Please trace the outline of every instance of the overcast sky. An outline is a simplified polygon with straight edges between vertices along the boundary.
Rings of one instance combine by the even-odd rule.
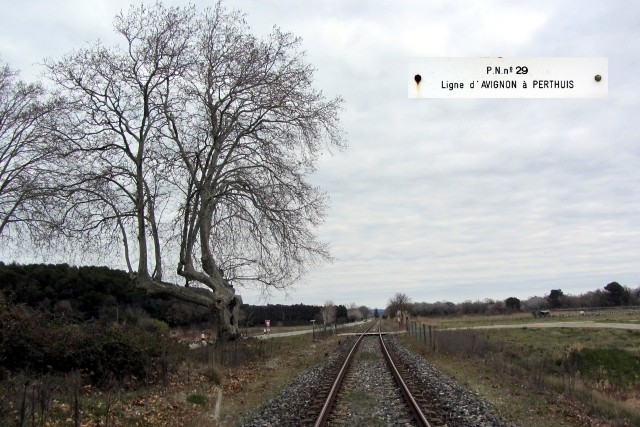
[[[330,97],[341,96],[345,101],[342,119],[349,145],[346,150],[324,156],[312,181],[327,192],[332,204],[319,235],[331,244],[335,261],[312,271],[301,284],[287,294],[275,293],[266,300],[253,290],[239,290],[246,303],[322,304],[328,298],[337,303],[384,307],[395,292],[404,292],[417,302],[518,298],[547,295],[551,289],[562,289],[566,295],[592,291],[614,281],[633,288],[640,284],[640,144],[638,133],[640,110],[640,3],[631,1],[364,1],[238,0],[225,2],[226,6],[243,10],[255,34],[267,34],[274,25],[302,37],[308,59],[317,69],[316,86]],[[608,99],[542,99],[414,100],[407,97],[407,66],[411,57],[485,57],[490,56],[517,57],[609,57]],[[43,58],[59,56],[98,37],[108,45],[116,42],[111,23],[116,12],[129,6],[127,1],[2,0],[0,19],[0,55],[28,81],[37,78]],[[212,2],[195,2],[200,7]]]

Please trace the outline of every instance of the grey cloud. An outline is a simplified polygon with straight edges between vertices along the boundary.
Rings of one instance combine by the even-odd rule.
[[[433,2],[342,1],[312,2],[251,0],[226,3],[246,11],[249,24],[259,33],[269,32],[274,25],[302,37],[308,60],[317,68],[317,85],[330,97],[341,95],[345,100],[343,124],[348,133],[349,148],[332,156],[324,156],[312,181],[326,191],[332,202],[326,221],[317,232],[332,245],[335,263],[312,269],[306,280],[288,295],[273,294],[269,302],[300,302],[322,304],[326,299],[383,307],[394,292],[403,291],[418,301],[482,299],[543,295],[555,287],[571,293],[592,290],[614,280],[633,287],[639,282],[640,180],[637,122],[640,49],[640,6],[630,2],[562,1],[531,1]],[[609,56],[609,98],[604,100],[408,100],[406,94],[406,68],[410,56]],[[62,52],[80,46],[85,38],[112,37],[107,31],[113,17],[88,15],[83,23],[65,19],[54,9],[47,9],[52,24],[43,32],[32,34],[16,26],[0,31],[0,48],[5,60],[16,58],[30,66],[52,52],[38,48],[46,37]],[[260,293],[243,289],[245,302],[259,302]],[[528,16],[534,17],[532,26],[516,25]],[[31,15],[26,22],[41,22],[41,17]],[[9,59],[4,51],[14,48]]]

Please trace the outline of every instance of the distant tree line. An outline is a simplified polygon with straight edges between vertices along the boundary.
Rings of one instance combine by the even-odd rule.
[[[341,304],[336,306],[332,301],[328,301],[322,306],[299,304],[290,305],[272,304],[259,306],[255,305],[243,304],[240,311],[242,318],[240,322],[242,326],[250,327],[255,326],[265,326],[265,320],[270,320],[270,326],[289,326],[310,325],[312,319],[315,321],[316,326],[324,325],[328,325],[336,323],[341,324],[360,320],[369,317],[369,308],[365,306],[356,307],[354,303],[351,303],[349,308]]]
[[[169,293],[148,295],[144,290],[136,286],[127,272],[106,267],[90,266],[77,267],[66,264],[49,265],[45,264],[20,265],[0,263],[0,299],[13,304],[23,304],[55,314],[59,316],[72,317],[79,321],[95,319],[126,321],[128,317],[149,317],[164,321],[170,326],[186,326],[211,322],[211,314],[205,307],[178,299]],[[266,320],[270,320],[272,326],[289,326],[310,324],[310,320],[316,320],[318,325],[323,323],[321,311],[323,307],[303,304],[286,305],[278,304],[258,305],[242,304],[240,311],[240,324],[247,327],[264,325]],[[341,323],[362,319],[367,308],[349,309],[344,305],[336,305],[334,309],[335,314],[329,323]],[[202,288],[193,291],[206,293],[211,291]]]
[[[195,324],[211,321],[211,313],[204,307],[177,299],[169,294],[159,294],[149,295],[143,290],[135,286],[127,272],[106,267],[88,266],[74,267],[67,264],[48,265],[42,264],[19,265],[0,262],[0,292],[5,300],[14,304],[22,304],[79,320],[101,319],[112,320],[124,320],[127,316],[132,317],[147,316],[161,320],[172,326]],[[199,292],[210,292],[201,288]]]
[[[549,294],[542,297],[535,296],[523,301],[515,297],[510,297],[504,300],[485,299],[473,301],[469,300],[457,303],[447,301],[427,302],[411,302],[410,298],[404,294],[398,294],[389,301],[385,314],[392,317],[396,315],[398,311],[406,312],[414,316],[438,316],[474,314],[481,315],[504,314],[542,309],[569,309],[607,307],[634,306],[640,305],[640,285],[634,289],[621,285],[617,282],[611,282],[602,288],[579,295],[567,295],[560,289],[551,289]]]
[[[257,305],[243,304],[241,308],[241,315],[245,317],[240,322],[242,326],[261,326],[265,325],[265,320],[270,320],[272,326],[278,326],[309,325],[311,320],[315,320],[320,313],[321,308],[320,306],[300,304],[291,305],[271,304],[259,306]]]
[[[633,306],[640,305],[640,285],[634,289],[622,285],[615,281],[607,284],[602,289],[598,289],[577,296],[569,295],[565,295],[561,289],[552,289],[549,294],[543,298],[535,297],[527,301],[530,306],[538,305],[542,308],[583,308],[602,307]]]

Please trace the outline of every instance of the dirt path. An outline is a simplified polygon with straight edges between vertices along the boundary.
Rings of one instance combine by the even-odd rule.
[[[630,323],[613,323],[589,321],[572,321],[568,322],[551,322],[529,323],[517,324],[480,326],[461,328],[447,328],[447,330],[474,329],[496,329],[541,328],[604,328],[617,329],[640,330],[640,324]]]

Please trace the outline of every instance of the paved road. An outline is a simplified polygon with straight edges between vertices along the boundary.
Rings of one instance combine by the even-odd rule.
[[[254,335],[253,337],[260,339],[264,339],[290,336],[306,334],[311,334],[313,331],[313,327],[308,329],[288,332],[274,333]],[[341,329],[348,328],[363,324],[363,322],[354,322],[341,325],[337,325],[337,329]],[[319,326],[316,326],[315,329],[318,333],[324,331],[324,326],[323,325]],[[328,330],[334,326],[330,326],[332,327],[327,327],[327,331]]]

